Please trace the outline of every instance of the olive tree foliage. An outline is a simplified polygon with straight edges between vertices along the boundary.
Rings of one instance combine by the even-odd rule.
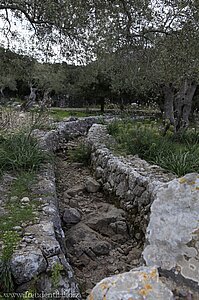
[[[198,63],[199,56],[197,43],[199,35],[199,17],[198,13],[199,1],[154,1],[150,5],[153,11],[148,10],[148,18],[143,21],[138,35],[134,34],[134,30],[135,23],[129,14],[129,9],[126,15],[128,22],[124,22],[124,27],[121,28],[122,36],[125,40],[121,47],[114,49],[112,55],[106,60],[106,64],[109,74],[111,74],[113,88],[119,92],[123,89],[146,91],[153,89],[159,94],[163,94],[164,98],[164,102],[163,106],[165,122],[165,133],[171,124],[176,132],[183,130],[189,125],[189,118],[191,110],[193,97],[198,83],[199,77]]]
[[[57,46],[57,44],[61,46],[60,48],[63,56],[67,57],[75,53],[77,54],[81,52],[85,54],[90,46],[87,42],[89,33],[93,26],[92,17],[93,3],[89,0],[46,0],[42,1],[38,0],[2,0],[0,3],[0,13],[2,12],[1,17],[5,20],[3,31],[6,37],[10,39],[13,34],[15,39],[19,33],[12,32],[11,22],[13,21],[12,15],[17,20],[26,20],[30,30],[33,30],[38,39],[36,47],[38,48],[43,48],[48,54],[52,54],[53,50],[53,45]]]
[[[4,49],[0,49],[0,86],[1,98],[3,98],[5,97],[4,92],[5,88],[9,88],[11,90],[16,90],[16,74],[14,71],[15,63],[13,63],[13,59],[8,59]]]
[[[16,91],[17,89],[17,81],[22,80],[25,78],[27,78],[26,74],[28,67],[28,62],[29,64],[32,60],[24,56],[23,58],[8,50],[6,50],[2,48],[0,48],[0,88],[1,94],[0,96],[4,101],[5,99],[4,91],[6,88],[12,91]]]
[[[49,0],[41,1],[35,0],[31,1],[27,0],[2,0],[0,4],[0,10],[6,12],[4,17],[8,25],[5,29],[5,35],[9,33],[9,12],[12,11],[16,18],[26,18],[40,39],[42,45],[44,40],[48,46],[58,42],[61,46],[62,53],[66,56],[74,52],[85,61],[86,57],[90,60],[95,58],[104,62],[107,72],[111,77],[112,88],[119,93],[123,90],[148,89],[156,89],[164,95],[164,112],[166,123],[174,125],[176,132],[187,127],[194,93],[198,82],[198,49],[197,44],[199,25],[199,0],[193,0],[89,0]]]
[[[51,105],[51,93],[54,92],[54,94],[63,94],[67,89],[66,79],[67,80],[64,68],[61,64],[37,63],[39,62],[35,61],[31,69],[29,69],[27,77],[30,90],[30,94],[29,94],[27,103],[24,104],[24,109],[28,109],[36,103],[36,98],[41,108],[45,108],[47,106]],[[37,97],[39,93],[40,97]]]

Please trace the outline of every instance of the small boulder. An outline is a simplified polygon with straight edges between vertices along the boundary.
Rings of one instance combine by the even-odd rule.
[[[159,276],[158,272],[156,268],[144,267],[140,267],[129,272],[112,276],[104,279],[94,287],[87,299],[88,300],[101,300],[105,299],[107,300],[132,299],[143,300],[141,299],[152,300],[156,299],[163,300],[173,300],[174,298],[172,292],[159,280]]]
[[[22,203],[29,203],[30,201],[31,200],[27,197],[23,197],[21,200]]]
[[[28,246],[15,252],[12,258],[11,263],[11,268],[12,274],[15,279],[17,284],[21,284],[29,281],[38,275],[46,270],[47,264],[45,259],[40,249],[35,248],[35,246]]]
[[[109,254],[110,248],[111,248],[109,243],[105,241],[99,241],[94,245],[93,245],[92,249],[95,254],[98,255],[105,255]]]
[[[85,184],[85,187],[87,191],[91,193],[95,193],[100,189],[100,185],[96,180],[91,177],[87,177]]]
[[[64,221],[66,225],[73,225],[79,223],[81,219],[81,215],[77,209],[73,208],[66,208],[64,212],[63,218],[63,222]]]
[[[79,193],[84,191],[84,186],[82,185],[77,185],[73,187],[74,188],[69,189],[66,191],[65,191],[64,195],[65,193],[65,196],[69,195],[69,196],[73,197]]]

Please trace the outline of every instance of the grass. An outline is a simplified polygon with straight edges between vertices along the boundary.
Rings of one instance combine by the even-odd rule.
[[[34,170],[38,168],[44,162],[49,158],[46,153],[41,150],[38,145],[37,140],[23,132],[18,132],[14,134],[10,134],[6,136],[0,136],[0,171],[18,170],[16,171],[23,170]]]
[[[85,117],[98,115],[101,113],[99,112],[95,113],[97,112],[81,111],[68,111],[63,109],[59,109],[53,108],[54,109],[50,109],[49,112],[50,116],[56,121],[61,121],[65,118],[72,117]]]
[[[29,112],[25,112],[17,111],[12,108],[8,107],[4,107],[0,106],[0,132],[4,133],[22,131],[31,132],[35,129],[37,129],[48,130],[53,129],[53,125],[52,121],[49,117],[48,111],[42,111],[39,109],[33,109]]]
[[[18,174],[17,179],[12,182],[8,195],[9,199],[4,205],[5,212],[0,219],[0,239],[3,243],[0,254],[0,292],[12,292],[14,287],[10,266],[10,261],[14,251],[21,238],[15,227],[20,228],[22,224],[34,220],[35,216],[35,209],[39,204],[35,197],[31,192],[31,186],[35,183],[36,177],[36,172],[42,163],[47,162],[50,158],[50,156],[40,148],[35,138],[31,136],[32,131],[39,126],[43,124],[43,115],[37,114],[36,116],[35,113],[27,118],[26,126],[22,126],[24,119],[19,124],[15,122],[15,116],[12,111],[10,114],[0,114],[0,173],[9,172],[11,171],[11,174]],[[20,200],[27,195],[30,201],[24,204]]]
[[[14,180],[11,186],[10,191],[10,196],[14,196],[20,198],[27,196],[30,192],[31,188],[32,185],[36,183],[36,172],[22,171],[18,176],[16,180]]]
[[[31,186],[35,183],[36,177],[36,173],[22,172],[12,183],[10,189],[8,196],[9,196],[9,200],[7,202],[4,207],[6,212],[0,219],[0,238],[3,243],[4,247],[2,249],[0,257],[0,291],[9,292],[13,291],[13,287],[14,287],[11,273],[10,264],[10,260],[12,256],[15,249],[20,241],[20,236],[18,232],[14,230],[16,226],[20,226],[24,223],[29,221],[33,221],[35,217],[34,210],[35,212],[35,207],[39,205],[38,201],[34,200],[34,196],[31,192]],[[30,202],[22,206],[21,199],[25,196],[29,196]]]
[[[170,130],[164,138],[163,136],[158,123],[150,121],[136,121],[124,120],[122,121],[113,121],[108,127],[109,133],[114,136],[117,142],[117,151],[122,154],[130,154],[134,155],[138,154],[140,158],[144,159],[151,163],[159,165],[165,169],[179,176],[183,176],[187,173],[195,172],[199,172],[199,132],[196,128],[190,129],[179,135],[175,134]]]
[[[23,173],[19,174],[17,178],[13,181],[8,195],[10,200],[6,203],[5,208],[5,209],[7,213],[0,217],[0,238],[4,232],[8,231],[13,230],[13,227],[22,225],[20,224],[22,223],[31,220],[35,217],[33,213],[35,205],[38,205],[37,201],[33,199],[33,195],[31,193],[31,186],[35,183],[36,179],[36,173],[22,172]],[[32,196],[32,200],[27,204],[23,207],[20,200],[26,196]]]

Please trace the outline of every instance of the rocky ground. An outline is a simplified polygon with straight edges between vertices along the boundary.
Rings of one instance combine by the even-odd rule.
[[[66,238],[66,244],[70,261],[73,268],[83,296],[83,299],[99,281],[108,276],[127,271],[142,264],[141,259],[141,255],[143,248],[141,244],[131,238],[128,225],[125,216],[125,212],[112,204],[109,196],[104,194],[98,185],[92,178],[91,170],[80,163],[75,163],[67,161],[67,155],[60,153],[58,156],[56,165],[57,177],[57,189],[60,207]],[[76,143],[71,142],[68,147],[74,147]]]
[[[78,140],[67,143],[64,149],[58,153],[56,165],[57,190],[61,215],[66,238],[67,251],[70,263],[74,270],[76,278],[80,286],[83,298],[84,300],[91,290],[99,281],[108,276],[128,271],[143,264],[142,256],[143,246],[138,240],[133,239],[129,231],[129,225],[126,220],[125,212],[114,205],[114,199],[102,192],[101,188],[92,176],[92,171],[88,168],[79,163],[70,162],[67,154],[68,149],[72,149],[77,146]],[[172,280],[161,276],[161,280],[174,292],[175,299],[194,300],[199,299],[199,295],[196,291],[192,291],[187,287],[182,285],[181,283],[177,284]]]

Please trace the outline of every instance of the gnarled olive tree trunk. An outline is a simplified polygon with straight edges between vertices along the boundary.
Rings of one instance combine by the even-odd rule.
[[[188,127],[189,123],[189,117],[191,112],[192,104],[193,97],[197,87],[196,83],[190,80],[186,79],[182,84],[178,91],[176,92],[172,84],[162,86],[162,90],[164,95],[164,133],[165,135],[168,129],[169,129],[170,125],[174,125],[174,130],[176,133],[184,130]]]
[[[50,90],[45,90],[43,96],[42,101],[41,99],[40,106],[42,110],[43,110],[49,106],[50,104]]]
[[[185,129],[189,126],[189,117],[191,112],[193,96],[194,96],[197,86],[197,84],[190,80],[186,79],[183,83],[175,97],[175,124],[176,132],[181,131]]]
[[[31,85],[29,85],[30,89],[30,93],[28,97],[24,97],[26,98],[26,102],[22,105],[21,109],[27,110],[32,107],[35,102],[36,98],[36,94],[37,88],[36,88]]]

